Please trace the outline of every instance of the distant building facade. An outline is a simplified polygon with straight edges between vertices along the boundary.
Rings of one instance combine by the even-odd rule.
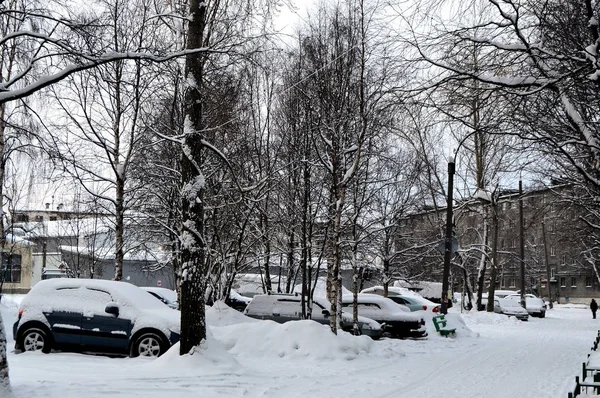
[[[115,270],[112,225],[105,215],[96,213],[82,213],[63,210],[61,205],[57,209],[19,210],[11,214],[11,221],[7,229],[9,236],[14,236],[17,242],[6,246],[3,252],[2,273],[4,283],[2,292],[25,293],[38,282],[43,279],[55,277],[72,277],[108,279],[114,278]],[[165,255],[161,252],[150,253],[142,249],[134,250],[127,250],[123,266],[123,279],[138,286],[158,286],[173,289],[175,285],[175,276],[170,262],[164,260]],[[139,246],[130,242],[130,246]]]
[[[590,248],[587,239],[592,232],[581,216],[585,210],[570,199],[572,187],[564,185],[524,192],[522,198],[524,226],[525,280],[526,290],[560,302],[587,302],[594,297],[600,297],[600,284],[596,275],[593,256],[588,255]],[[476,200],[460,203],[454,208],[454,231],[458,247],[453,262],[465,267],[466,273],[457,266],[452,267],[451,286],[456,291],[464,291],[467,280],[474,291],[477,285],[477,271],[483,254],[489,256],[491,252],[494,222],[493,211],[497,211],[498,236],[497,247],[498,257],[496,289],[519,290],[521,285],[520,268],[520,218],[519,207],[520,197],[518,192],[506,192],[497,198],[495,206],[490,203]],[[443,258],[442,251],[446,212],[446,208],[409,215],[401,220],[396,249],[401,251],[427,241],[437,243],[421,249],[422,255],[410,254],[416,259],[413,265],[415,274],[426,274],[433,280],[442,281]],[[489,286],[489,261],[484,286]]]

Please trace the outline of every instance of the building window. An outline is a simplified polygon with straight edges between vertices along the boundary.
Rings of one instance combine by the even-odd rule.
[[[566,277],[560,277],[560,286],[562,287],[566,287]]]
[[[43,218],[43,216],[35,216],[35,222],[36,222],[40,223],[44,221]]]
[[[586,288],[587,287],[592,287],[593,279],[592,277],[588,276],[585,279]]]
[[[509,280],[509,287],[516,287],[515,277],[514,279],[514,277],[510,277]]]
[[[550,254],[551,256],[555,256],[556,255],[556,251],[554,246],[551,246],[550,249]]]
[[[550,277],[551,279],[555,279],[556,277],[555,273],[555,271],[556,273],[555,268],[551,268],[550,271]]]
[[[15,214],[15,222],[27,222],[29,221],[29,217],[27,214],[17,213],[19,214]]]
[[[575,277],[571,277],[571,287],[576,287],[577,285],[577,278]]]
[[[1,260],[2,264],[1,269],[4,282],[17,283],[21,283],[21,255],[14,254],[3,252]]]
[[[51,221],[57,221],[57,216],[50,216],[49,219]]]

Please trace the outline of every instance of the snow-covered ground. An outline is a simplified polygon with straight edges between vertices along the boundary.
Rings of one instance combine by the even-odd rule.
[[[221,304],[208,310],[211,337],[201,351],[184,357],[177,356],[177,346],[157,360],[106,357],[69,353],[39,354],[35,353],[9,354],[10,374],[15,398],[122,397],[166,398],[177,397],[374,397],[523,398],[566,397],[600,327],[600,319],[592,321],[591,312],[583,306],[562,306],[548,311],[545,319],[531,318],[527,323],[511,319],[502,315],[485,313],[449,313],[450,327],[457,327],[457,338],[443,338],[435,334],[431,319],[427,319],[430,338],[418,341],[385,339],[372,342],[367,336],[354,337],[344,333],[334,337],[325,327],[307,320],[280,325],[269,321],[254,321]],[[16,298],[5,297],[0,308],[6,327],[10,332],[16,317]],[[9,345],[14,345],[9,331]]]

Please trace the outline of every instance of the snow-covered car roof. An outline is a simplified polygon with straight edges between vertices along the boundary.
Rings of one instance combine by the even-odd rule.
[[[415,292],[403,287],[392,286],[388,286],[388,293],[393,294],[407,296],[411,296],[422,297],[421,295]],[[384,287],[380,285],[376,285],[378,286],[374,286],[367,288],[363,289],[360,293],[367,293],[382,292],[384,291]]]
[[[526,302],[526,306],[531,309],[534,308],[541,308],[545,306],[544,300],[531,294],[526,294],[525,297]],[[512,294],[504,297],[506,298],[504,299],[509,299],[518,302],[520,301],[520,295],[518,294]]]
[[[402,287],[390,286],[388,289],[388,296],[396,295],[413,299],[417,302],[432,308],[440,305],[429,300],[425,298],[419,294],[406,288]],[[375,286],[361,290],[361,293],[374,293],[383,292],[384,290],[383,286]]]
[[[37,283],[28,294],[23,301],[22,305],[27,305],[28,297],[34,297],[43,296],[48,298],[46,299],[52,301],[52,293],[58,289],[76,289],[82,287],[93,289],[101,289],[117,295],[124,299],[131,305],[141,309],[163,309],[164,305],[140,288],[127,282],[121,282],[95,279],[61,278],[43,280]],[[79,292],[74,292],[72,296],[75,300],[78,294],[85,294],[84,289]]]

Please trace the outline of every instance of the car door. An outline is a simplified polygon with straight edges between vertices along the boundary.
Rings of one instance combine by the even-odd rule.
[[[94,288],[86,288],[87,290],[85,295],[86,309],[83,313],[82,320],[82,345],[90,348],[96,351],[122,351],[126,350],[132,327],[132,323],[130,319],[125,319],[122,314],[112,314],[106,313],[106,305],[111,304],[118,306],[109,292]]]
[[[52,301],[57,304],[53,306],[51,310],[42,310],[45,317],[49,324],[53,339],[56,344],[60,346],[79,346],[81,343],[81,337],[82,315],[84,307],[79,299],[80,293],[79,287],[66,287],[56,289],[53,294]]]
[[[363,303],[359,302],[357,305],[358,315],[370,318],[379,322],[381,321],[385,321],[385,316],[379,305],[375,303]]]

